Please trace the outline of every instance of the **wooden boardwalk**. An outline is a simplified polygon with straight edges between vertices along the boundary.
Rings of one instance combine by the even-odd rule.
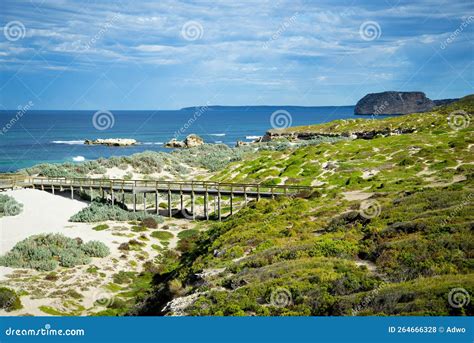
[[[184,197],[189,195],[191,202],[191,218],[196,219],[195,203],[196,197],[200,196],[204,197],[204,217],[209,220],[209,197],[213,196],[216,204],[217,219],[221,220],[222,214],[222,198],[227,197],[230,202],[230,216],[234,210],[234,198],[243,198],[246,204],[249,199],[273,198],[280,197],[306,196],[314,192],[314,187],[287,185],[274,185],[270,186],[258,184],[232,183],[209,181],[164,181],[109,179],[75,178],[61,178],[33,177],[14,175],[1,175],[0,180],[0,189],[23,188],[32,188],[51,191],[54,195],[55,191],[68,191],[73,199],[75,191],[88,191],[92,200],[95,194],[105,199],[110,199],[112,204],[119,202],[125,205],[125,194],[132,194],[133,211],[137,210],[138,195],[142,195],[145,209],[146,205],[147,194],[154,194],[155,204],[154,208],[156,213],[159,213],[159,199],[161,195],[167,196],[167,214],[170,218],[173,214],[172,205],[172,195],[179,195],[181,212],[185,213]]]

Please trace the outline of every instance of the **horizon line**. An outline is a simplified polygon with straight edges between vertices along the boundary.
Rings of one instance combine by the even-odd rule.
[[[302,105],[203,105],[187,106],[176,109],[131,109],[111,109],[107,111],[179,111],[187,109],[209,107],[207,108],[218,107],[266,107],[294,107],[309,108],[332,107],[352,107],[356,105],[354,104],[350,105],[306,105],[308,106]],[[40,108],[38,109],[29,109],[28,112],[37,111],[96,111],[105,110],[104,108],[86,109],[46,109]],[[18,111],[23,109],[17,108],[15,109],[0,109],[0,111]]]

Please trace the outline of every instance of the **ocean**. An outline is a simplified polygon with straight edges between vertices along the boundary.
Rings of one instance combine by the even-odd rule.
[[[148,150],[155,151],[170,151],[162,146],[177,134],[180,139],[191,133],[199,134],[207,143],[222,143],[233,147],[238,140],[251,141],[273,126],[302,125],[321,123],[344,118],[364,118],[353,114],[355,106],[329,107],[297,107],[251,106],[249,107],[216,107],[188,108],[180,110],[118,111],[102,112],[93,117],[97,111],[57,111],[31,110],[23,112],[5,110],[0,112],[0,172],[11,172],[40,163],[54,163],[69,162],[73,163],[105,157],[127,155]],[[139,145],[128,147],[111,147],[83,144],[84,140],[97,138],[130,138],[138,140]]]

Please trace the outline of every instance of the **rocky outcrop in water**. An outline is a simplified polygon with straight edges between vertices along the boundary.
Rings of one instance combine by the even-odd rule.
[[[185,141],[180,141],[175,138],[171,139],[170,141],[165,144],[165,147],[170,148],[190,148],[199,146],[204,144],[204,140],[200,137],[199,136],[194,134],[190,134],[183,140]]]
[[[429,111],[436,105],[434,101],[426,97],[425,93],[421,92],[409,92],[387,91],[389,92],[372,93],[365,96],[357,102],[354,112],[355,114],[364,115],[402,114],[416,113]]]
[[[114,138],[111,138],[107,139],[100,139],[90,140],[86,139],[83,144],[90,145],[96,145],[117,146],[129,146],[136,145],[137,141],[134,139]]]

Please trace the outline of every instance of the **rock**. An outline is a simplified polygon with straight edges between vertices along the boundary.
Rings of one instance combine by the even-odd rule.
[[[193,134],[191,134],[186,137],[184,141],[180,141],[175,138],[171,139],[170,141],[165,144],[165,147],[170,148],[190,148],[199,146],[204,144],[204,142],[202,138],[197,135]]]
[[[201,273],[197,273],[196,276],[197,278],[205,280],[213,277],[223,273],[226,269],[226,267],[222,267],[224,268],[211,269],[213,268],[208,269],[204,269]]]
[[[163,308],[162,312],[172,316],[182,316],[186,315],[186,309],[194,303],[201,295],[206,294],[203,292],[198,292],[185,296],[176,298],[167,303],[165,307]]]
[[[426,95],[422,92],[409,92],[387,91],[389,92],[372,93],[365,96],[357,102],[354,113],[360,115],[372,115],[395,114],[406,114],[430,111],[435,106],[435,102],[426,97]]]
[[[223,256],[226,252],[226,250],[225,249],[221,250],[219,250],[215,249],[213,252],[213,256],[215,257],[219,257]]]
[[[185,148],[186,146],[186,144],[182,141],[178,141],[175,137],[165,144],[165,147],[170,148]]]
[[[185,138],[184,142],[187,148],[190,148],[199,146],[204,144],[204,142],[202,138],[194,134],[190,134]]]
[[[334,170],[338,168],[338,166],[337,162],[329,161],[328,162],[324,162],[322,165],[322,168],[326,170]]]
[[[83,144],[90,145],[96,145],[117,146],[129,146],[136,145],[137,141],[134,139],[113,138],[112,138],[108,138],[110,139],[100,139],[90,140],[86,139]]]
[[[246,146],[250,144],[249,142],[239,141],[237,141],[235,147],[239,147]]]

